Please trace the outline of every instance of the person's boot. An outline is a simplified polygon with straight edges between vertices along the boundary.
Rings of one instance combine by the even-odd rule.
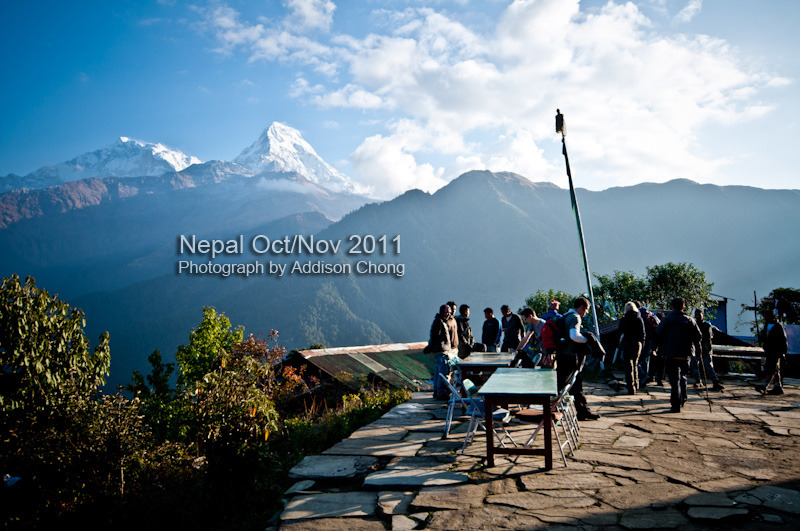
[[[577,416],[579,421],[590,421],[599,419],[600,415],[592,413],[588,410],[589,409],[577,412]]]
[[[715,391],[720,391],[724,390],[724,386],[718,381],[715,381],[712,389]]]
[[[772,395],[780,395],[784,394],[784,392],[782,388],[782,386],[776,385],[770,390],[765,394]]]
[[[763,395],[766,394],[766,384],[756,384],[754,387],[759,393]]]

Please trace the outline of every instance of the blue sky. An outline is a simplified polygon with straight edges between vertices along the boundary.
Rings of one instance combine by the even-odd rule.
[[[325,160],[386,199],[412,187],[432,191],[469,169],[513,170],[535,181],[550,181],[566,187],[559,137],[553,132],[556,107],[566,114],[570,160],[577,185],[592,190],[683,177],[706,183],[748,185],[770,188],[798,188],[800,117],[797,84],[800,79],[800,3],[795,0],[641,0],[627,3],[598,1],[398,0],[124,1],[37,2],[6,0],[0,4],[1,72],[0,175],[27,173],[112,143],[120,136],[161,143],[204,160],[233,159],[274,120],[297,128]]]

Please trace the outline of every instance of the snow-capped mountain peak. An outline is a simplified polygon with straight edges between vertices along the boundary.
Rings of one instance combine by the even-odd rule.
[[[161,176],[167,172],[180,171],[194,164],[202,162],[195,157],[186,155],[180,151],[169,148],[159,143],[149,143],[131,139],[127,137],[120,137],[118,141],[94,151],[80,155],[69,161],[41,168],[23,177],[11,175],[6,177],[0,184],[0,193],[17,188],[43,188],[88,178]]]
[[[158,176],[168,171],[180,171],[193,164],[202,163],[195,157],[186,155],[180,151],[169,148],[160,143],[152,143],[136,140],[123,136],[115,143],[56,166],[65,172],[59,172],[63,181],[75,180],[88,177],[113,177]]]
[[[257,141],[241,152],[234,162],[258,172],[294,172],[316,184],[333,191],[340,192],[360,193],[359,188],[349,178],[325,162],[295,128],[274,121],[261,135]]]

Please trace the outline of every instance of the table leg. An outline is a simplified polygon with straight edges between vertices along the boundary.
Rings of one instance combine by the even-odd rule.
[[[552,437],[552,413],[548,400],[548,403],[543,404],[544,421],[545,451],[545,470],[552,470],[553,466]]]
[[[494,467],[494,450],[493,441],[494,437],[493,430],[493,419],[492,415],[493,411],[493,404],[490,398],[487,395],[484,399],[485,412],[484,417],[484,423],[486,430],[487,461],[487,467]]]

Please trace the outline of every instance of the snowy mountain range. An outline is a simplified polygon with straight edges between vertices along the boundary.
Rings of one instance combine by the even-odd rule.
[[[180,151],[167,148],[164,144],[144,142],[121,136],[118,141],[94,151],[80,155],[69,161],[50,166],[45,166],[23,177],[11,174],[0,180],[0,193],[20,188],[39,189],[88,178],[129,177],[156,177],[168,172],[180,171],[201,161],[195,157],[186,155]]]
[[[122,136],[117,142],[62,163],[43,167],[25,176],[19,176],[13,173],[0,178],[0,193],[21,189],[41,189],[90,178],[96,179],[138,177],[157,177],[170,173],[180,172],[193,165],[202,163],[199,159],[158,143],[143,142]],[[268,173],[271,180],[275,179],[275,174],[290,174],[333,192],[360,194],[364,189],[349,178],[325,162],[297,130],[275,121],[265,130],[257,141],[243,151],[233,162],[251,171],[253,175]]]

